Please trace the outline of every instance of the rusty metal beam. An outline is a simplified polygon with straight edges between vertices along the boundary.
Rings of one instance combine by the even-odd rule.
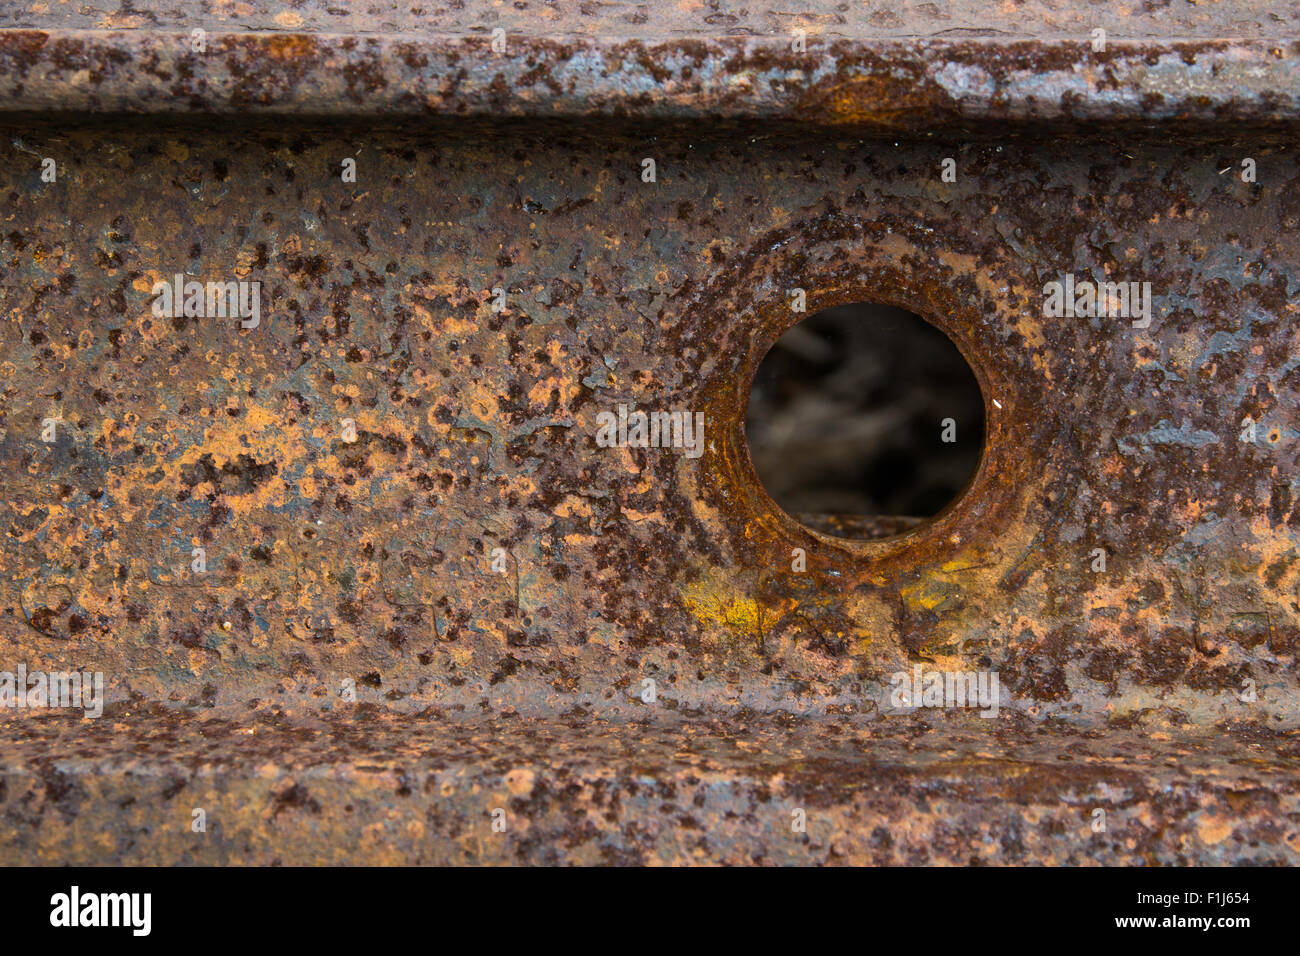
[[[1101,53],[1093,50],[1091,37],[997,39],[911,38],[907,39],[811,38],[808,52],[792,52],[790,36],[667,40],[615,37],[503,36],[504,53],[494,53],[491,36],[435,36],[212,32],[197,53],[191,32],[5,30],[0,33],[0,110],[19,113],[232,114],[243,117],[297,115],[414,118],[553,118],[612,117],[624,120],[795,120],[843,127],[930,130],[1006,121],[1287,123],[1300,116],[1295,66],[1300,40],[1112,39]]]
[[[766,7],[719,25],[689,12],[559,10],[543,27],[488,11],[339,23],[325,7],[181,15],[154,3],[127,14],[9,10],[0,50],[5,190],[0,191],[0,670],[102,672],[105,714],[0,708],[0,858],[5,862],[348,862],[723,862],[1298,862],[1300,514],[1296,432],[1300,53],[1294,13],[1258,2],[1219,12],[1120,17],[1095,53],[1088,13],[1075,5],[1039,5],[1059,21],[1036,35],[994,18],[980,38],[964,36],[974,8],[898,22],[842,21],[829,3],[790,23]],[[752,471],[743,434],[747,385],[766,349],[800,317],[789,305],[797,287],[812,310],[860,300],[904,305],[946,331],[972,364],[986,399],[987,448],[976,478],[951,509],[909,534],[860,544],[816,534],[776,508]],[[598,416],[620,403],[703,412],[706,453],[597,446]],[[1152,283],[1152,322],[1045,316],[1044,287],[1063,276]],[[1000,675],[998,716],[891,704],[891,678],[915,669]],[[202,282],[260,282],[259,319],[156,314],[157,286],[178,274]]]

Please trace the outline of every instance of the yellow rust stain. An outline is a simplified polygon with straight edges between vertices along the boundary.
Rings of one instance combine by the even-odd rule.
[[[905,587],[900,590],[900,594],[905,602],[914,609],[933,610],[947,600],[952,592],[952,586],[946,583],[932,578],[927,578]]]
[[[714,580],[702,579],[687,586],[682,593],[684,605],[696,620],[708,627],[723,626],[738,633],[757,635],[761,632],[762,610],[758,602],[749,595],[737,592],[727,583]]]

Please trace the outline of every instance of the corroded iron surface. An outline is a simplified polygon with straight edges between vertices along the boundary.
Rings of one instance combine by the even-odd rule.
[[[454,5],[297,3],[131,3],[0,4],[0,112],[308,114],[421,117],[685,119],[778,119],[864,129],[937,129],[1013,120],[1280,123],[1299,116],[1300,14],[1291,6],[1263,1],[1108,8],[1053,0],[991,4],[977,2],[800,3],[795,11],[769,1],[751,4],[528,2]]]
[[[3,109],[194,111],[207,126],[21,124],[3,130],[0,247],[0,669],[102,671],[109,705],[98,721],[9,711],[2,727],[6,861],[358,861],[362,833],[391,861],[1295,862],[1296,659],[1300,628],[1296,285],[1300,278],[1300,165],[1277,125],[1295,118],[1295,50],[1258,39],[1151,55],[1169,98],[1119,79],[1117,95],[1030,94],[1050,45],[914,48],[848,44],[828,54],[854,78],[909,57],[954,77],[1024,63],[1021,99],[935,99],[925,82],[773,85],[750,40],[703,39],[685,86],[625,84],[629,73],[557,88],[554,76],[582,52],[540,37],[505,58],[499,99],[484,72],[432,102],[417,81],[454,75],[439,61],[412,65],[395,43],[449,55],[438,38],[375,40],[376,73],[353,73],[346,39],[314,37],[343,60],[273,34],[213,38],[215,54],[195,73],[143,53],[181,49],[182,38],[111,23],[121,34],[0,34]],[[974,368],[986,400],[987,450],[975,480],[949,511],[900,535],[857,545],[808,530],[769,501],[749,463],[743,425],[749,377],[775,339],[803,316],[790,307],[801,288],[809,311],[861,300],[915,310],[950,335]],[[890,676],[916,668],[1000,675],[1000,715],[915,714],[890,702]],[[1152,322],[1044,316],[1044,286],[1066,275],[1152,283]],[[622,405],[703,413],[704,450],[599,447],[598,416]],[[261,283],[260,319],[156,315],[156,284],[190,279]],[[310,112],[330,102],[339,113],[427,111],[476,117],[464,126],[262,126],[213,118],[213,110]],[[1210,120],[1217,112],[1259,125],[1205,129],[1195,141],[1071,123],[965,136],[971,117]],[[578,116],[805,118],[808,124],[746,128],[576,123]],[[1129,829],[1097,838],[1085,815],[1122,807]],[[1200,91],[1224,56],[1249,67],[1257,86],[1227,78]],[[881,140],[857,132],[934,123],[946,133]],[[214,807],[222,839],[191,834],[189,812]],[[802,806],[824,829],[790,843],[789,813]],[[496,806],[508,808],[513,830],[479,832]],[[557,122],[483,124],[493,110]]]
[[[940,4],[927,0],[807,0],[794,7],[779,0],[753,0],[744,4],[610,0],[597,4],[574,0],[513,0],[508,4],[473,2],[429,4],[421,0],[380,0],[368,3],[338,3],[328,0],[296,0],[291,6],[271,0],[132,0],[82,0],[74,4],[6,0],[2,9],[15,27],[64,30],[239,30],[261,32],[307,31],[312,33],[449,35],[484,34],[497,27],[527,35],[618,36],[633,40],[668,37],[709,40],[728,35],[774,36],[802,27],[814,34],[838,37],[920,36],[953,34],[991,38],[1085,36],[1098,26],[1122,36],[1272,39],[1300,34],[1300,10],[1267,0],[1103,6],[1067,0],[1007,0],[993,5],[977,0],[953,0]]]
[[[1296,65],[1300,39],[1261,41],[1116,39],[1094,52],[1090,37],[998,43],[948,38],[857,40],[814,38],[798,53],[790,36],[630,42],[622,38],[505,37],[502,53],[493,52],[491,35],[410,38],[402,35],[336,36],[295,33],[212,33],[197,53],[187,32],[0,30],[0,112],[45,114],[52,111],[145,114],[326,115],[519,118],[594,117],[651,120],[789,120],[862,130],[937,129],[1011,120],[1234,122],[1279,124],[1300,117]]]
[[[346,675],[377,674],[372,693],[393,703],[509,699],[538,706],[616,699],[641,676],[657,677],[671,697],[789,707],[873,709],[872,683],[916,659],[956,665],[987,659],[1024,707],[1096,713],[1177,693],[1205,720],[1238,715],[1230,696],[1251,676],[1266,690],[1247,712],[1293,720],[1297,623],[1295,387],[1296,163],[1281,147],[1253,149],[1270,188],[1222,175],[1223,150],[1034,144],[972,147],[957,185],[939,183],[933,146],[619,137],[514,130],[505,138],[263,132],[232,147],[201,134],[10,132],[7,168],[30,168],[7,192],[3,304],[6,635],[32,659],[92,654],[117,693],[167,698],[213,682],[228,695],[324,696]],[[808,289],[808,310],[857,299],[897,302],[933,320],[964,349],[984,387],[988,413],[987,453],[974,484],[950,512],[912,534],[860,547],[816,537],[771,506],[749,467],[742,437],[747,377],[772,341],[796,319],[786,289]],[[1060,272],[1155,277],[1155,319],[1144,331],[1123,320],[1045,319],[1040,289]],[[598,448],[596,415],[621,403],[704,412],[707,452]],[[176,274],[263,282],[262,322],[154,316],[152,287]],[[43,186],[27,150],[64,157],[61,181]],[[359,155],[362,182],[339,183],[338,162]],[[640,180],[641,152],[661,156],[658,183]],[[212,572],[189,573],[190,550],[202,545]],[[808,551],[808,573],[790,572],[793,547]],[[1245,417],[1259,423],[1256,444],[1238,440]],[[1107,550],[1107,571],[1091,571],[1092,549]],[[495,547],[505,549],[506,574],[491,569]],[[493,312],[493,288],[506,289],[506,310]],[[133,182],[125,195],[104,171]]]
[[[907,718],[871,725],[845,718],[817,720],[741,711],[721,717],[698,712],[660,712],[629,721],[609,721],[578,712],[543,719],[496,713],[458,717],[433,709],[408,718],[368,705],[348,713],[291,717],[271,706],[255,712],[184,714],[155,705],[123,705],[86,728],[58,717],[28,721],[7,751],[0,792],[0,858],[28,863],[411,864],[574,864],[1187,865],[1295,865],[1300,855],[1298,760],[1294,740],[1280,749],[1273,737],[1227,727],[1199,733],[1165,712],[1091,731],[1019,717],[999,721]],[[192,831],[193,808],[206,810],[207,832]],[[790,826],[800,811],[806,827]]]

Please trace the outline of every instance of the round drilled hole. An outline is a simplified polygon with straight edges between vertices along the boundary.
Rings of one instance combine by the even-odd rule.
[[[785,512],[816,532],[859,541],[914,532],[953,502],[974,476],[982,455],[984,439],[984,408],[980,387],[969,364],[947,335],[912,312],[886,305],[861,303],[822,310],[786,331],[761,362],[752,385],[746,427],[752,462],[768,494]]]

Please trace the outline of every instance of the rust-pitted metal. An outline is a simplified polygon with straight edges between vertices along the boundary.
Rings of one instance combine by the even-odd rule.
[[[111,704],[100,721],[6,711],[1,728],[5,861],[365,861],[366,840],[395,861],[1297,862],[1294,732],[1300,727],[1296,285],[1300,280],[1300,166],[1282,130],[1295,119],[1297,51],[1264,38],[1133,55],[1109,93],[1064,82],[1093,52],[1044,43],[835,42],[817,54],[851,80],[774,84],[774,40],[698,37],[691,72],[640,38],[623,38],[618,61],[671,72],[638,90],[626,71],[557,85],[587,39],[520,38],[489,75],[469,40],[218,35],[191,69],[138,54],[182,57],[182,33],[0,34],[3,108],[194,113],[201,124],[15,122],[3,132],[0,243],[0,669],[103,671]],[[987,450],[975,480],[950,511],[901,535],[855,544],[812,531],[776,509],[749,466],[743,423],[749,379],[769,345],[795,321],[791,290],[806,290],[808,311],[859,300],[901,304],[943,328],[969,359],[986,398]],[[933,671],[998,671],[1004,693],[999,717],[901,712],[889,703],[890,675],[919,665]],[[621,403],[704,412],[706,451],[597,447],[597,415]],[[1153,283],[1154,321],[1045,318],[1042,287],[1063,275]],[[262,322],[155,315],[153,286],[174,276],[262,283]],[[260,124],[211,115],[445,113],[439,126]],[[1068,121],[1070,115],[1202,124],[1196,139]],[[746,128],[577,122],[598,116],[750,119]],[[439,100],[420,82],[448,76],[451,44],[461,44],[467,78]],[[967,137],[960,125],[979,118],[1056,120]],[[217,806],[221,839],[189,832],[195,806]],[[1019,94],[979,101],[976,65]],[[943,134],[880,140],[864,129],[945,126]],[[1128,820],[1099,841],[1087,818],[1097,806]],[[789,812],[802,805],[823,829],[795,841]],[[550,124],[482,123],[489,116],[555,116]],[[509,809],[510,837],[491,832],[486,812]],[[965,95],[927,93],[944,69]],[[434,58],[417,66],[395,51],[406,42]],[[1223,73],[1225,58],[1250,70],[1255,86]]]
[[[395,116],[405,118],[617,117],[621,119],[786,120],[854,127],[928,130],[1011,119],[1278,123],[1296,119],[1300,12],[1261,1],[1108,9],[1054,0],[989,5],[981,2],[802,3],[794,12],[774,3],[730,5],[551,2],[430,6],[425,4],[245,3],[22,4],[0,3],[0,112],[51,112]]]
[[[197,53],[189,32],[0,30],[0,113],[226,114],[422,118],[616,118],[622,120],[786,120],[860,129],[930,130],[1008,121],[1071,121],[1281,124],[1300,117],[1299,40],[1113,40],[1096,52],[1090,36],[1000,42],[945,38],[858,40],[813,38],[804,52],[794,52],[790,36],[644,41],[605,37],[506,36],[504,53],[493,52],[491,36],[338,36],[295,33],[213,33]]]
[[[173,708],[138,703],[119,706],[85,726],[57,717],[25,721],[6,750],[0,854],[6,861],[35,863],[516,864],[1022,864],[1119,865],[1220,864],[1295,865],[1300,852],[1296,743],[1229,727],[1196,732],[1171,713],[1152,712],[1091,732],[1053,721],[902,717],[872,724],[848,718],[810,719],[742,711],[723,716],[677,711],[613,721],[578,710],[545,718],[506,714],[453,715],[435,708],[409,717],[367,704],[346,714],[286,715],[273,706],[240,713],[179,713]],[[206,808],[207,832],[191,832],[192,808]],[[790,827],[796,809],[805,813],[805,833]],[[492,830],[494,809],[506,828]]]
[[[1123,6],[1080,3],[1073,0],[1003,0],[995,5],[978,0],[949,0],[941,5],[928,0],[809,0],[793,5],[775,0],[750,0],[742,5],[719,2],[607,0],[598,4],[575,0],[514,0],[510,3],[466,3],[430,4],[422,0],[373,0],[367,3],[338,3],[331,0],[296,0],[291,6],[271,0],[132,0],[80,0],[76,3],[6,2],[3,8],[12,26],[36,29],[178,31],[195,29],[259,32],[303,31],[312,33],[450,35],[487,34],[494,28],[532,36],[616,36],[634,40],[677,38],[710,40],[725,36],[771,36],[802,28],[811,34],[850,38],[943,35],[980,36],[995,40],[1017,37],[1049,38],[1088,35],[1098,27],[1122,37],[1273,39],[1300,34],[1300,10],[1266,0],[1235,0],[1205,3],[1190,1]]]

